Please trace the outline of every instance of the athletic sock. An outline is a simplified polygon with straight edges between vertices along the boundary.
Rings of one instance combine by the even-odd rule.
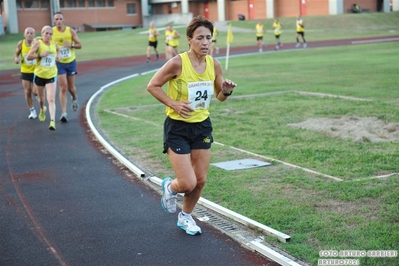
[[[182,215],[188,217],[186,216],[191,216],[191,213],[186,213],[183,211],[181,211]]]
[[[178,194],[177,193],[173,191],[172,192],[171,186],[170,184],[167,188],[169,192],[173,194],[174,195]]]

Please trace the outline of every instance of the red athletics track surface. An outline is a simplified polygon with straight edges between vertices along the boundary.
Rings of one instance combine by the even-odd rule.
[[[69,122],[64,124],[57,121],[57,131],[48,130],[49,114],[45,123],[27,119],[28,109],[25,103],[18,70],[0,71],[0,255],[0,265],[269,265],[278,265],[258,254],[248,250],[228,236],[206,223],[198,221],[204,232],[201,236],[190,237],[176,226],[177,216],[165,213],[160,206],[160,195],[136,179],[129,178],[102,150],[89,132],[85,119],[84,111],[85,103],[99,88],[112,81],[135,73],[139,73],[160,67],[164,62],[162,56],[159,62],[145,63],[145,56],[141,56],[86,62],[78,62],[78,75],[76,81],[81,109],[74,113],[68,105]],[[309,42],[307,48],[337,45],[350,45],[352,40]],[[231,47],[230,55],[258,52],[256,46],[250,47]],[[293,49],[295,44],[285,44],[284,49]],[[57,118],[61,115],[57,96]],[[269,45],[264,51],[271,50],[275,47]],[[226,52],[220,48],[220,55]]]

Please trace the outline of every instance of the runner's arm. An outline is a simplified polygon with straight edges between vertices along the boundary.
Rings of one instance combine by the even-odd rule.
[[[21,53],[22,49],[22,41],[19,41],[17,45],[16,52],[15,50],[14,57],[14,62],[17,64],[19,64],[19,57]]]

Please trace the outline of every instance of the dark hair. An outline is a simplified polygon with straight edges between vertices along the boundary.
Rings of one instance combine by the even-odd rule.
[[[186,36],[192,38],[194,32],[197,28],[202,26],[209,29],[212,35],[213,33],[213,27],[214,29],[213,23],[203,16],[199,15],[201,16],[197,16],[192,19],[186,30]]]
[[[54,15],[59,14],[63,16],[63,14],[62,13],[58,11],[59,12],[55,12]]]

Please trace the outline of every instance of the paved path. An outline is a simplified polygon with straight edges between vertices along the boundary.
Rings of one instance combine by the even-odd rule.
[[[57,131],[48,130],[48,119],[43,124],[37,120],[27,120],[28,113],[17,70],[4,71],[0,72],[0,253],[0,265],[219,265],[278,265],[251,251],[207,223],[199,222],[204,232],[201,236],[190,237],[176,226],[176,217],[164,212],[160,206],[160,195],[137,179],[127,176],[101,148],[93,138],[87,127],[84,115],[85,103],[100,87],[114,80],[133,74],[160,67],[163,62],[145,64],[145,56],[138,57],[78,63],[77,85],[81,107],[77,112],[73,112],[68,106],[69,122],[65,124],[57,123]],[[351,40],[312,43],[308,47],[317,47],[331,45],[351,45]],[[256,47],[231,48],[231,54],[256,52]],[[61,115],[57,99],[57,118]]]

